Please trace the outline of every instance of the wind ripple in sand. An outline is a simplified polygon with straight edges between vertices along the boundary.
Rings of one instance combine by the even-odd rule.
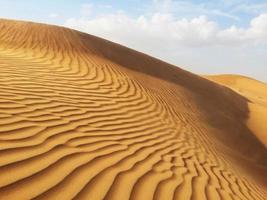
[[[245,160],[235,148],[229,147],[219,140],[214,132],[222,134],[224,130],[220,130],[208,124],[204,111],[199,108],[192,95],[183,85],[176,84],[124,66],[98,49],[114,45],[114,52],[119,47],[103,40],[104,46],[99,46],[99,39],[70,30],[57,27],[29,23],[0,20],[0,166],[0,199],[147,199],[266,199],[266,186],[259,181],[237,161],[240,159],[258,166],[258,160]],[[153,58],[143,56],[145,65],[153,65]],[[199,83],[206,82],[211,88],[222,89],[203,79]],[[198,81],[198,77],[181,72],[183,76],[193,77],[191,81]],[[262,157],[266,160],[266,153],[263,149]],[[252,146],[260,145],[253,141]],[[169,67],[166,63],[166,72]]]

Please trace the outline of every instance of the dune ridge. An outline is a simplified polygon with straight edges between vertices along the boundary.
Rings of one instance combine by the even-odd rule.
[[[251,114],[248,97],[221,85],[144,54],[94,36],[65,28],[35,23],[6,20],[1,19],[0,27],[0,199],[165,199],[243,199],[266,199],[267,189],[267,151],[263,143],[247,124]]]

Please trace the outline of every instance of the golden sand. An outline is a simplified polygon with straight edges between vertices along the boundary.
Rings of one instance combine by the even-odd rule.
[[[225,199],[267,199],[267,179],[266,120],[267,101],[266,85],[248,79],[236,80],[228,76],[226,83],[208,77],[211,81],[141,53],[96,37],[65,28],[26,22],[0,20],[0,199],[10,200],[37,199],[87,199],[91,200],[106,199],[122,200],[133,199],[148,200],[153,199],[210,200]]]
[[[218,75],[216,76],[207,76],[207,78],[228,87],[232,89],[243,96],[248,99],[249,116],[247,120],[247,125],[260,141],[267,147],[267,84],[247,77],[234,75]]]

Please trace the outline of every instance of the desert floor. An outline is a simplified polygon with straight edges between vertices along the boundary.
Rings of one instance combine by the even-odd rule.
[[[9,200],[40,199],[114,199],[118,200],[137,199],[143,200],[160,199],[202,200],[206,199],[257,200],[267,200],[267,84],[245,77],[231,75],[209,76],[199,76],[186,71],[144,54],[96,37],[65,28],[27,22],[0,20],[0,199]]]

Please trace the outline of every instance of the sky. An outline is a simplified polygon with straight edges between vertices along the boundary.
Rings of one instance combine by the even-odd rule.
[[[261,0],[168,0],[74,0],[29,0],[25,1],[21,0],[0,0],[0,18],[15,19],[54,24],[71,28],[101,37],[121,44],[158,58],[192,72],[200,74],[239,74],[251,77],[262,81],[267,82],[267,0]]]

